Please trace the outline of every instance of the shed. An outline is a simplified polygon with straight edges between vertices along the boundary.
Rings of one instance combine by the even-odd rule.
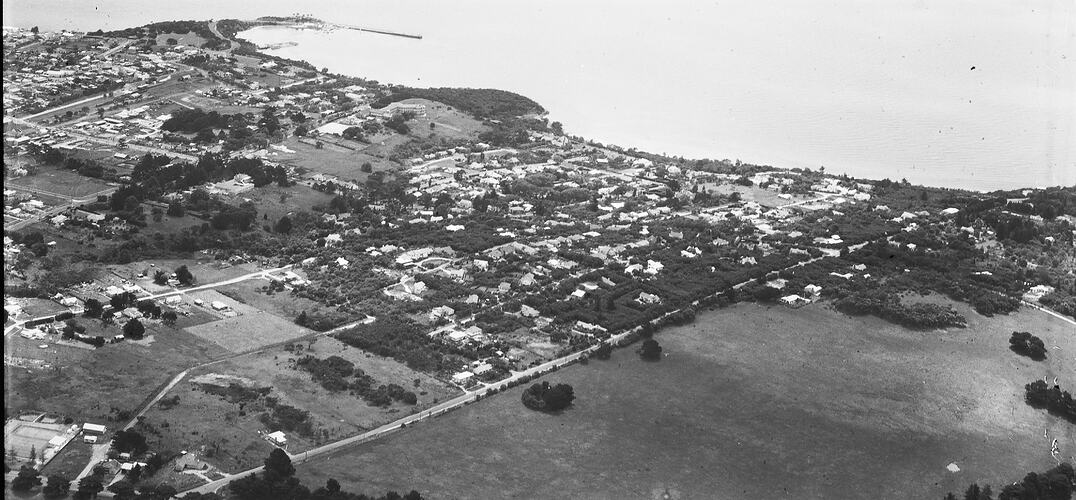
[[[105,433],[107,429],[104,425],[89,423],[85,423],[82,428],[84,433],[90,435],[100,435]]]

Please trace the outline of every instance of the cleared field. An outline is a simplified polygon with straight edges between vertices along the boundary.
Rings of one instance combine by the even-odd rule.
[[[72,171],[58,168],[38,165],[36,174],[27,176],[5,179],[5,186],[10,189],[29,188],[67,197],[79,198],[110,188],[104,181],[80,175]],[[41,197],[33,193],[37,199]]]
[[[706,183],[700,186],[719,194],[726,195],[736,192],[740,194],[743,200],[748,201],[753,201],[768,207],[778,207],[793,203],[807,199],[812,199],[818,197],[813,195],[809,196],[793,195],[791,199],[784,199],[779,197],[780,193],[767,189],[761,188],[754,186],[749,187],[732,184],[720,184]]]
[[[283,216],[298,211],[310,211],[316,205],[327,206],[334,195],[317,191],[308,186],[298,184],[285,188],[272,184],[255,189],[233,196],[225,196],[224,198],[231,203],[238,204],[248,199],[257,206],[259,216],[268,215],[268,220],[261,220],[263,224],[273,225]]]
[[[336,176],[341,179],[364,183],[368,175],[360,170],[362,163],[370,162],[373,171],[383,171],[397,168],[396,164],[380,156],[373,146],[365,146],[366,150],[346,151],[341,148],[332,148],[326,147],[319,149],[312,145],[300,142],[297,138],[293,137],[285,140],[284,145],[294,153],[274,151],[270,156],[271,160],[286,164],[312,172],[316,172]],[[351,143],[358,148],[365,148],[362,143]],[[342,149],[338,151],[333,149]]]
[[[260,464],[272,447],[257,432],[278,430],[266,428],[257,418],[266,410],[263,399],[232,403],[219,396],[206,393],[197,386],[216,378],[222,386],[232,381],[258,387],[271,387],[271,395],[283,403],[308,412],[315,431],[310,437],[288,432],[288,451],[293,454],[382,425],[412,411],[417,411],[459,394],[457,390],[425,374],[413,371],[389,359],[374,356],[347,346],[332,338],[322,337],[311,343],[302,341],[303,354],[295,354],[281,348],[235,358],[194,372],[162,399],[180,396],[175,406],[156,406],[148,412],[142,425],[156,449],[179,449],[198,450],[199,457],[226,471],[232,472]],[[344,393],[331,393],[312,380],[309,373],[295,368],[294,360],[308,354],[323,358],[334,355],[347,359],[382,384],[398,384],[418,394],[418,405],[396,403],[386,408],[370,406],[360,397]]]
[[[295,324],[291,321],[244,304],[213,290],[205,290],[186,294],[190,297],[203,300],[206,306],[216,301],[224,303],[239,315],[232,317],[223,317],[219,320],[188,327],[186,331],[205,340],[215,343],[232,352],[244,352],[268,345],[308,335],[311,331]]]
[[[489,128],[479,121],[468,115],[442,103],[423,99],[413,98],[400,101],[404,104],[421,104],[425,106],[425,116],[419,116],[408,122],[412,134],[421,137],[437,136],[453,139],[473,139]],[[432,122],[434,127],[429,127]]]
[[[293,320],[304,310],[310,313],[320,310],[324,306],[312,300],[300,297],[292,296],[290,292],[280,292],[268,295],[260,289],[268,284],[265,280],[248,280],[236,284],[219,287],[217,291],[235,300],[289,320]]]
[[[990,320],[960,308],[969,318],[969,328],[944,332],[912,332],[872,318],[848,318],[816,304],[797,310],[744,304],[701,315],[695,324],[663,331],[657,337],[669,355],[656,363],[643,362],[629,349],[617,350],[610,361],[593,361],[545,377],[547,381],[572,383],[578,398],[573,407],[559,415],[538,414],[522,407],[519,387],[387,438],[298,468],[305,484],[322,484],[331,476],[352,492],[416,488],[425,495],[452,498],[659,498],[667,490],[673,498],[938,498],[976,481],[1000,485],[1054,465],[1043,429],[1059,442],[1066,457],[1076,446],[1076,428],[1023,404],[1023,385],[1044,375],[1076,380],[1067,353],[1076,349],[1071,326],[1032,310]],[[1013,329],[1028,330],[1059,347],[1046,362],[1037,363],[1009,352],[1007,339]],[[954,461],[962,471],[953,474],[944,467]]]
[[[183,331],[146,322],[148,340],[105,345],[95,351],[50,345],[48,352],[39,356],[50,364],[54,362],[51,351],[56,350],[61,361],[72,355],[73,359],[70,363],[59,363],[47,369],[30,369],[5,366],[4,398],[7,411],[12,413],[28,410],[47,411],[73,417],[76,422],[89,421],[107,424],[117,415],[113,409],[134,410],[179,371],[226,354],[221,348]],[[8,339],[8,346],[22,339]],[[90,320],[80,321],[90,325]],[[108,328],[118,331],[116,326]]]
[[[175,39],[178,45],[186,45],[194,47],[199,47],[207,41],[200,36],[194,33],[178,34],[180,33],[164,33],[162,34],[158,34],[155,40],[155,43],[160,46],[168,46],[167,40],[170,38]]]

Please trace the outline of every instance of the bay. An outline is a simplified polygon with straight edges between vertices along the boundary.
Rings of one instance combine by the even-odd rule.
[[[204,1],[177,2],[4,0],[4,24],[81,30],[112,29],[171,19],[242,18],[303,12],[327,21],[422,35],[418,40],[340,29],[331,32],[258,27],[241,35],[257,44],[297,42],[270,53],[305,60],[331,71],[405,85],[501,88],[524,94],[541,103],[568,133],[622,146],[692,158],[734,159],[773,166],[819,168],[863,178],[905,178],[914,183],[979,190],[1076,184],[1076,4],[1064,1],[1035,2],[792,0],[762,4],[744,1],[694,2],[453,1],[257,2]]]

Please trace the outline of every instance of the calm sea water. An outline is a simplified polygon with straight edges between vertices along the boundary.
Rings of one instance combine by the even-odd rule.
[[[301,2],[266,0],[257,3],[197,0],[188,2],[4,0],[4,24],[85,30],[119,28],[167,19],[244,18],[302,12],[329,21],[423,35],[417,40],[346,30],[328,32],[260,27],[243,35],[255,43],[298,42],[273,53],[306,60],[332,71],[406,85],[491,87],[517,91],[538,101],[573,134],[630,147],[693,158],[726,158],[785,167],[809,167],[869,178],[905,178],[916,183],[983,190],[1035,186],[1076,184],[1076,3],[1066,0],[1036,2],[793,0],[760,4],[751,1],[603,2],[471,0],[449,2],[409,0]]]

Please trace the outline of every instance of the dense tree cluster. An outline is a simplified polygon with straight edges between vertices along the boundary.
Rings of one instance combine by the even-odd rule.
[[[221,397],[230,403],[243,405],[245,403],[255,401],[262,397],[266,396],[271,392],[271,388],[267,387],[249,387],[235,383],[231,383],[227,386],[221,386],[210,384],[201,384],[200,386],[203,391],[209,394],[213,394]]]
[[[373,406],[388,406],[394,401],[401,401],[408,404],[417,404],[417,395],[396,384],[379,385],[375,379],[360,369],[354,367],[353,363],[337,356],[321,359],[308,355],[296,361],[297,365],[311,373],[314,379],[327,390],[337,392],[346,390],[363,398]],[[353,377],[349,382],[348,377]]]
[[[1005,207],[1007,211],[1023,214],[1040,216],[1046,219],[1053,219],[1060,215],[1076,216],[1076,190],[1052,187],[1041,190],[1037,190],[1029,194],[1024,201],[1018,201],[1007,203]]]
[[[12,481],[10,486],[13,492],[26,492],[43,483],[40,478],[40,472],[33,467],[28,465],[23,465],[20,469],[17,475]]]
[[[1040,299],[1040,303],[1060,313],[1076,318],[1076,295],[1069,294],[1059,290],[1055,291],[1044,296]]]
[[[237,207],[229,205],[224,206],[216,213],[213,216],[210,223],[213,228],[218,230],[237,229],[241,231],[246,231],[252,228],[257,216],[257,210],[255,205],[251,202],[243,202]]]
[[[48,476],[47,482],[42,489],[43,496],[48,499],[63,498],[67,496],[69,492],[71,479],[61,474],[53,474]]]
[[[299,433],[300,435],[309,436],[313,434],[313,424],[309,417],[309,412],[291,406],[279,403],[274,397],[266,397],[265,401],[269,411],[261,414],[259,419],[268,429],[280,430]]]
[[[1038,337],[1033,335],[1029,332],[1018,332],[1014,331],[1009,341],[1010,345],[1010,349],[1017,353],[1031,358],[1038,361],[1045,359],[1047,355],[1047,350],[1043,341]]]
[[[1057,415],[1071,422],[1076,424],[1076,403],[1068,391],[1063,391],[1057,384],[1050,388],[1045,381],[1039,380],[1025,386],[1025,400],[1028,405],[1039,409],[1046,408],[1049,413]]]
[[[414,113],[410,112],[405,112],[401,113],[397,113],[384,122],[386,127],[400,134],[405,135],[410,134],[410,128],[406,123],[415,117]]]
[[[134,456],[140,455],[146,452],[148,448],[145,436],[132,429],[130,430],[121,430],[116,432],[113,438],[111,450],[116,453],[130,453]]]
[[[575,398],[574,391],[571,385],[567,384],[560,384],[552,385],[547,382],[543,382],[534,384],[522,393],[522,402],[528,408],[539,411],[553,412],[562,410],[570,406]]]
[[[452,371],[460,367],[462,363],[458,359],[454,359],[445,354],[446,347],[438,341],[429,338],[418,325],[406,320],[387,318],[370,324],[360,325],[337,334],[336,338],[349,345],[383,356],[391,357],[406,364],[414,370],[431,372]],[[456,354],[466,354],[461,351]]]
[[[510,92],[494,89],[452,88],[396,88],[391,95],[379,99],[370,104],[378,110],[392,103],[411,98],[422,98],[443,103],[467,113],[479,119],[501,119],[530,114],[542,114],[545,110],[538,103],[526,97]]]
[[[1076,473],[1070,463],[1062,463],[1043,473],[1029,472],[1022,480],[1005,486],[997,497],[997,500],[1069,500],[1076,491]],[[977,484],[971,484],[963,496],[963,500],[994,500],[990,486],[986,485],[981,487]],[[947,500],[958,500],[956,495],[949,493],[943,498]]]
[[[837,300],[834,305],[839,311],[852,315],[862,315],[871,314],[909,328],[924,329],[955,327],[966,327],[966,319],[956,311],[950,307],[935,304],[919,303],[908,305],[902,304],[898,296],[886,290],[866,290]]]
[[[220,114],[216,111],[211,111],[207,112],[199,108],[187,109],[183,107],[172,112],[171,117],[162,124],[161,129],[165,131],[174,132],[196,133],[206,129],[218,128],[227,128],[229,119],[228,117]]]

